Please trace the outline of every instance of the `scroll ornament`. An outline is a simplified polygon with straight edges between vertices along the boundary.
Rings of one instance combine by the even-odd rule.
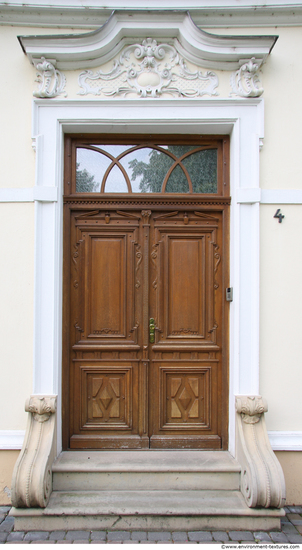
[[[261,84],[258,72],[261,64],[256,63],[255,58],[251,58],[248,62],[243,64],[235,73],[232,73],[230,81],[232,91],[230,95],[235,95],[246,98],[251,97],[259,97],[263,94],[264,90]]]
[[[25,406],[25,410],[29,413],[28,418],[28,422],[23,446],[14,469],[12,481],[12,503],[14,507],[46,507],[52,490],[52,465],[55,458],[56,446],[55,444],[56,396],[38,396],[34,395],[27,400]]]
[[[80,73],[78,81],[80,88],[79,95],[85,95],[89,94],[111,96],[125,96],[130,93],[134,93],[143,98],[149,97],[153,98],[158,97],[164,93],[180,97],[200,97],[204,95],[217,95],[218,77],[214,72],[208,71],[203,75],[200,70],[190,71],[184,59],[180,57],[176,49],[173,45],[165,43],[157,44],[156,39],[148,38],[138,43],[126,47],[118,59],[114,61],[112,69],[108,72],[87,70]]]
[[[280,508],[285,505],[285,482],[282,469],[271,447],[268,436],[264,417],[264,413],[268,410],[266,401],[260,396],[236,396],[237,423],[236,446],[236,455],[242,469],[241,474],[241,490],[246,502],[249,507],[263,507],[267,508],[271,507]]]
[[[37,77],[36,81],[39,85],[38,91],[33,92],[34,97],[41,98],[52,98],[61,95],[67,96],[67,92],[64,92],[64,88],[66,83],[66,78],[64,74],[60,71],[56,69],[53,63],[49,60],[47,60],[42,56],[41,59],[35,62],[35,66],[37,70]]]

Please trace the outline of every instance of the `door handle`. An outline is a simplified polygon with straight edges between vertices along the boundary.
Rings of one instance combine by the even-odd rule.
[[[154,318],[150,318],[149,325],[149,340],[152,345],[155,341],[155,325]]]

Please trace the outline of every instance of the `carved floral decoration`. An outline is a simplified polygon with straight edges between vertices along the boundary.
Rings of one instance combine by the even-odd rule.
[[[197,70],[193,72],[189,70],[184,59],[180,57],[175,47],[166,43],[157,44],[155,39],[147,38],[140,44],[136,43],[125,48],[118,60],[114,61],[112,69],[108,72],[86,70],[80,73],[78,81],[81,89],[77,94],[82,95],[89,94],[111,96],[125,96],[130,93],[135,93],[144,98],[148,97],[155,98],[167,93],[173,96],[198,97],[205,95],[217,95],[218,77],[214,72],[208,71],[203,75],[201,71]]]
[[[66,96],[67,94],[64,89],[66,82],[65,75],[61,71],[57,70],[51,61],[47,60],[43,57],[40,58],[42,59],[35,62],[35,66],[37,70],[37,77],[36,81],[39,85],[38,91],[33,92],[34,97],[41,98],[52,98],[62,94]]]
[[[232,73],[230,81],[231,86],[232,90],[231,95],[234,94],[241,97],[258,97],[262,95],[264,91],[263,87],[261,85],[260,78],[258,72],[260,65],[255,62],[255,58],[253,58],[246,63],[245,63],[234,73]]]
[[[242,420],[247,424],[253,424],[258,423],[260,419],[262,414],[268,410],[267,404],[266,400],[259,396],[245,396],[243,397],[236,397],[236,408],[237,412],[241,415]]]

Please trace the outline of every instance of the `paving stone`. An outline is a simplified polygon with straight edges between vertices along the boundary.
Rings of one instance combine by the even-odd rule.
[[[287,515],[287,517],[291,522],[294,518],[294,520],[300,520],[302,519],[300,514],[295,513],[291,513]]]
[[[123,544],[139,544],[139,541],[134,541],[129,539],[124,541],[123,540]]]
[[[53,544],[57,543],[55,541],[43,540],[42,539],[40,540],[31,541],[31,544]],[[26,542],[25,540],[24,542]]]
[[[4,531],[2,532],[0,532],[0,542],[5,542],[7,539],[9,533]]]
[[[106,544],[106,541],[100,540],[96,541],[91,541],[90,545],[91,544]]]
[[[30,542],[26,541],[22,540],[24,541],[13,541],[7,542],[4,544],[30,544],[28,543]],[[44,545],[45,542],[46,541],[42,541]]]
[[[44,541],[48,539],[49,535],[49,532],[43,531],[36,531],[30,532],[30,531],[25,534],[24,540],[27,541],[44,540]]]
[[[66,540],[84,540],[87,542],[89,538],[90,532],[90,531],[79,530],[76,530],[72,531],[67,531],[66,536]]]
[[[287,507],[289,511],[289,513],[297,513],[297,510],[298,506],[287,506]]]
[[[279,543],[288,542],[288,539],[286,535],[282,532],[271,532],[269,533],[271,537],[271,538],[274,542]]]
[[[301,534],[291,534],[291,533],[286,535],[290,543],[297,543],[301,544],[302,542],[302,538]]]
[[[0,514],[0,524],[3,522],[6,516],[5,514]]]
[[[8,541],[18,541],[23,540],[25,533],[22,531],[18,531],[16,532],[12,532],[8,535],[7,540]]]
[[[290,523],[291,524],[286,524],[282,525],[282,532],[286,533],[297,534],[297,530],[295,526],[294,525]]]
[[[13,530],[14,524],[14,518],[12,517],[7,516],[4,520],[0,525],[0,531],[4,531],[9,532]]]
[[[268,533],[266,532],[254,532],[253,534],[255,539],[256,539],[262,542],[271,542],[271,539]]]
[[[129,532],[127,531],[109,531],[107,535],[107,540],[110,541],[120,541],[129,540],[130,536]]]
[[[92,531],[90,537],[92,541],[95,541],[106,540],[106,531]]]
[[[0,506],[0,514],[6,514],[10,511],[11,507],[12,506]]]
[[[74,540],[73,544],[83,544],[85,545],[90,542],[87,541],[87,539],[83,540]]]
[[[140,541],[147,540],[147,532],[143,531],[133,531],[131,534],[131,540],[136,541]]]
[[[212,532],[212,535],[215,541],[220,542],[224,542],[229,541],[229,537],[227,533],[223,531],[215,531],[217,532]]]
[[[57,544],[71,544],[74,542],[71,540],[59,540],[58,539]]]
[[[212,536],[210,532],[202,531],[193,531],[189,532],[188,533],[188,537],[189,541],[204,542],[202,541],[208,542],[206,541],[211,541],[213,540]]]
[[[248,531],[229,531],[229,537],[234,541],[254,541],[254,537],[252,533]]]
[[[184,541],[184,542],[188,540],[188,536],[186,532],[176,531],[177,532],[172,532],[172,540],[175,541]]]
[[[115,541],[110,540],[110,542],[108,539],[107,544],[121,544],[124,542],[120,540],[113,540]]]
[[[54,540],[54,541],[58,540],[62,540],[66,537],[65,536],[66,531],[52,531],[49,536],[49,540]]]
[[[148,531],[148,540],[151,541],[164,541],[171,540],[171,532],[154,532],[150,531],[149,533]]]

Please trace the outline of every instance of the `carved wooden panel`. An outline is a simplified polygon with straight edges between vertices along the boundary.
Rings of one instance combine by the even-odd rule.
[[[210,394],[211,372],[210,367],[198,371],[192,370],[188,365],[186,370],[170,372],[166,370],[162,371],[162,393],[163,423],[162,428],[167,427],[172,428],[173,424],[182,425],[185,429],[189,426],[194,425],[194,427],[209,427],[210,417],[209,404],[210,406]]]
[[[160,227],[159,222],[156,226],[155,233],[156,241],[153,252],[153,295],[156,303],[154,315],[157,325],[156,345],[174,347],[195,345],[198,351],[200,345],[211,347],[216,347],[217,343],[218,315],[219,305],[216,291],[219,286],[218,280],[221,281],[221,274],[218,268],[221,258],[218,252],[219,246],[217,242],[217,222],[207,228],[202,220],[198,219],[184,227],[183,216],[181,225],[176,217],[173,228],[171,223],[166,227]]]
[[[82,382],[81,382],[83,394],[82,404],[83,408],[82,412],[83,428],[91,426],[103,429],[110,429],[114,426],[119,428],[132,427],[132,420],[131,416],[132,406],[132,368],[126,367],[117,369],[113,367],[109,368],[103,367],[94,370],[82,368]]]
[[[118,341],[122,343],[137,341],[137,334],[140,324],[138,307],[140,282],[140,268],[141,258],[140,245],[137,241],[137,221],[130,216],[130,227],[125,227],[125,218],[118,215],[114,216],[100,216],[97,210],[96,214],[78,216],[75,222],[76,228],[74,229],[76,242],[73,246],[72,266],[75,282],[72,289],[74,317],[74,326],[77,331],[77,341],[82,343],[90,341],[99,342],[108,342]]]

